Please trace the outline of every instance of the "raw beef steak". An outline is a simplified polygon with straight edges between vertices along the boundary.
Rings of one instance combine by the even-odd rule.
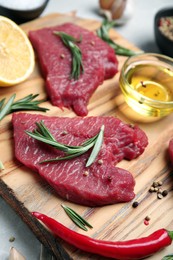
[[[29,32],[29,37],[38,55],[38,56],[43,74],[46,79],[46,86],[47,92],[51,100],[52,104],[61,108],[63,107],[72,108],[77,115],[82,116],[88,115],[87,105],[91,96],[98,86],[103,83],[104,79],[112,78],[117,73],[118,63],[113,49],[108,44],[103,41],[92,32],[71,23],[67,23],[62,25],[49,28],[45,28],[35,31]],[[63,43],[59,36],[53,34],[54,31],[62,31],[78,39],[82,36],[82,41],[78,45],[81,50],[84,69],[84,73],[80,75],[79,80],[70,79],[72,57],[69,49]]]
[[[134,127],[124,123],[117,118],[111,117],[87,117],[83,118],[51,117],[40,115],[24,113],[14,113],[12,121],[14,128],[15,154],[18,160],[28,167],[39,173],[57,192],[63,198],[73,202],[85,205],[94,206],[103,205],[132,200],[135,196],[133,191],[135,183],[133,176],[125,170],[114,166],[124,158],[130,160],[139,156],[144,150],[148,143],[147,138],[144,132],[136,126]],[[40,164],[39,162],[45,160],[62,156],[62,152],[55,149],[28,136],[25,132],[25,130],[33,131],[36,128],[35,123],[43,120],[45,124],[57,141],[70,145],[79,145],[99,132],[102,125],[105,125],[104,140],[101,149],[94,163],[90,167],[85,167],[86,161],[89,155],[90,151],[74,159],[50,163]]]

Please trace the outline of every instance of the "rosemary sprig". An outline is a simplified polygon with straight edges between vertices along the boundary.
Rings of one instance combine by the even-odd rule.
[[[72,68],[71,72],[70,79],[74,79],[76,80],[80,77],[81,71],[84,72],[84,69],[82,61],[82,54],[80,48],[75,44],[81,42],[81,38],[79,39],[77,39],[63,32],[55,31],[54,34],[60,36],[61,39],[67,48],[71,51],[72,57]]]
[[[173,254],[169,254],[171,255],[167,255],[162,258],[162,260],[173,260]]]
[[[103,142],[104,130],[104,125],[101,126],[100,132],[93,137],[89,139],[79,146],[72,146],[64,144],[57,142],[50,132],[48,128],[45,126],[43,121],[38,122],[40,123],[36,122],[36,124],[37,128],[32,132],[28,131],[26,131],[27,134],[33,138],[37,140],[47,144],[65,153],[65,156],[60,157],[46,160],[39,162],[41,163],[52,162],[71,159],[79,156],[83,154],[93,147],[93,149],[87,161],[86,166],[87,167],[91,165],[95,160],[101,148],[102,142]]]
[[[109,44],[114,50],[116,54],[124,56],[133,56],[142,52],[136,52],[129,49],[125,48],[120,45],[119,45],[112,40],[109,36],[109,31],[115,24],[116,26],[116,21],[112,21],[104,20],[102,23],[101,27],[96,31],[98,36],[103,40]]]
[[[6,99],[5,98],[1,100],[0,101],[0,121],[7,115],[16,111],[27,110],[41,111],[45,112],[50,109],[37,106],[41,103],[45,101],[46,100],[34,100],[38,95],[39,94],[32,95],[34,94],[31,94],[23,98],[16,101],[14,101],[16,94],[13,94],[5,104]]]
[[[63,209],[64,209],[66,213],[69,217],[77,226],[86,231],[88,230],[87,227],[92,228],[93,228],[87,221],[72,209],[67,206],[63,205],[62,203],[61,205]]]

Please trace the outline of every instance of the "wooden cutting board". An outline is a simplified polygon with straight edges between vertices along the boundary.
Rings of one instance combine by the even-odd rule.
[[[117,166],[127,169],[134,175],[136,182],[135,190],[136,196],[135,200],[139,201],[139,205],[135,210],[132,206],[132,202],[93,208],[77,205],[64,201],[56,195],[50,186],[46,183],[35,173],[18,162],[15,158],[14,153],[13,132],[11,122],[11,114],[0,122],[0,158],[6,169],[0,173],[0,194],[22,218],[28,225],[40,241],[51,250],[57,259],[94,259],[105,259],[105,258],[88,254],[79,250],[56,238],[38,221],[32,218],[30,212],[34,211],[38,211],[48,215],[56,219],[65,225],[79,232],[92,237],[105,240],[125,240],[145,236],[160,228],[166,228],[173,231],[173,194],[172,190],[173,184],[173,177],[168,155],[168,144],[171,137],[173,137],[173,114],[159,121],[152,123],[139,123],[140,127],[147,133],[149,140],[149,144],[146,150],[138,159],[128,162],[124,160]],[[133,119],[127,112],[127,107],[124,102],[118,83],[119,73],[113,79],[105,81],[103,85],[99,87],[92,97],[89,104],[89,115],[99,116],[100,115],[108,115],[117,116],[125,121],[134,123]],[[36,62],[35,70],[28,80],[20,85],[8,88],[0,88],[0,98],[7,97],[16,92],[18,99],[32,93],[34,94],[39,93],[41,98],[47,97],[45,89],[45,82],[41,75],[37,61]],[[21,26],[26,32],[46,26],[51,26],[67,22],[71,22],[76,23],[83,27],[93,31],[99,27],[100,23],[96,21],[83,19],[77,17],[73,14],[64,15],[58,14],[52,14]],[[86,232],[76,227],[66,215],[61,207],[61,203],[68,205],[82,215],[93,225],[93,229]],[[162,189],[170,190],[168,195],[162,199],[158,199],[156,193],[150,193],[149,189],[154,181],[163,181]],[[76,116],[73,112],[66,109],[62,111],[58,108],[52,106],[49,101],[41,104],[51,110],[45,114],[60,116]],[[137,49],[133,45],[129,43],[113,30],[111,30],[111,37],[118,43],[128,48]],[[148,259],[160,259],[165,255],[173,252],[173,246],[170,246]],[[123,63],[127,57],[118,56],[120,72]],[[148,226],[144,225],[144,220],[147,215],[150,215],[151,219]]]

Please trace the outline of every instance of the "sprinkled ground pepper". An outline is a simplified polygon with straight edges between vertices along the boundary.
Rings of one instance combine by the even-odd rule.
[[[149,220],[150,222],[151,217],[147,215],[144,220],[144,224],[147,225],[149,225]]]
[[[157,197],[158,199],[162,199],[163,197],[162,193],[157,193]]]
[[[144,223],[145,225],[149,225],[149,221],[145,219],[144,218]]]
[[[132,205],[133,209],[134,208],[138,207],[139,203],[136,201],[134,201]]]
[[[162,181],[159,181],[158,184],[160,186],[162,186],[163,182],[162,184]]]
[[[167,196],[168,195],[168,191],[166,190],[165,189],[162,193],[163,197]]]
[[[103,160],[101,159],[99,159],[98,162],[99,165],[102,165],[103,164]]]
[[[89,174],[89,172],[88,171],[84,171],[83,175],[86,176],[90,175]]]
[[[163,197],[167,196],[168,192],[167,190],[163,190],[162,192],[161,186],[163,185],[162,181],[158,181],[157,183],[155,180],[149,189],[149,192],[153,193],[151,192],[155,192],[157,193],[157,197],[158,199],[162,199]]]
[[[9,239],[9,242],[14,242],[15,241],[15,237],[11,236]]]
[[[154,192],[155,190],[153,186],[151,186],[149,190],[150,192]]]
[[[145,219],[146,220],[148,221],[152,218],[150,216],[146,216]]]

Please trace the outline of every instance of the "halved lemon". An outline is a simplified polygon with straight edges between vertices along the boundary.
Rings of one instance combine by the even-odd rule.
[[[23,30],[15,23],[11,20],[3,16],[0,16],[0,86],[8,86],[15,85],[22,82],[28,78],[32,72],[34,68],[35,61],[33,48],[27,36]]]

